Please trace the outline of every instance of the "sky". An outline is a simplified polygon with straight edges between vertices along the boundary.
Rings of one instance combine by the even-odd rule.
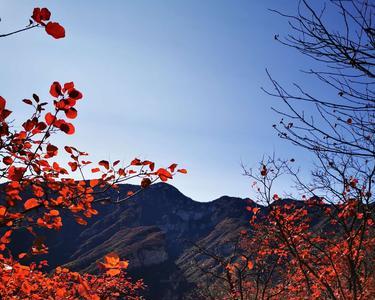
[[[241,162],[248,167],[255,167],[263,156],[274,152],[281,158],[296,158],[296,164],[307,170],[311,165],[309,154],[279,138],[272,127],[280,118],[270,107],[283,107],[279,100],[262,92],[261,87],[272,88],[264,70],[269,69],[273,76],[287,87],[302,80],[307,86],[314,87],[299,72],[312,62],[295,51],[274,41],[274,34],[287,35],[290,31],[287,20],[268,10],[274,9],[293,14],[297,10],[298,0],[246,0],[132,1],[118,0],[106,1],[70,0],[60,1],[0,0],[0,34],[25,27],[34,7],[48,7],[52,13],[52,19],[61,23],[66,29],[66,39],[54,40],[41,29],[32,30],[0,40],[0,95],[5,98],[16,119],[25,118],[29,110],[21,101],[34,93],[49,101],[48,89],[53,81],[65,82],[74,81],[77,88],[83,92],[85,98],[77,104],[78,117],[75,121],[76,132],[74,136],[56,135],[59,144],[76,145],[79,149],[89,152],[93,161],[120,159],[127,162],[135,157],[152,160],[162,167],[174,162],[189,170],[189,174],[177,176],[171,183],[186,195],[197,201],[210,201],[224,195],[252,198],[251,181],[242,175]],[[291,183],[286,177],[277,186],[280,191],[289,190]]]

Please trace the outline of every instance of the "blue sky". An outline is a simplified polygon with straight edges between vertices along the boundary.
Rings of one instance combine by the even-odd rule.
[[[299,70],[310,64],[309,60],[293,50],[276,43],[274,34],[289,34],[289,29],[286,20],[270,12],[269,8],[295,13],[298,2],[293,0],[245,1],[214,0],[166,1],[58,1],[0,0],[0,34],[25,26],[34,6],[47,7],[52,11],[52,19],[58,21],[65,27],[67,38],[55,41],[41,30],[34,30],[0,40],[0,93],[8,102],[16,117],[22,118],[27,112],[27,107],[21,103],[21,99],[29,97],[35,92],[47,100],[50,83],[73,81],[84,94],[84,99],[78,105],[79,115],[75,122],[77,134],[72,137],[61,135],[58,143],[77,146],[90,153],[93,160],[107,159],[128,161],[135,157],[154,160],[162,165],[175,162],[188,169],[190,174],[178,176],[172,183],[184,193],[197,201],[208,201],[224,195],[247,197],[252,196],[250,181],[242,175],[241,161],[250,167],[255,166],[264,154],[271,154],[275,151],[278,156],[286,158],[294,157],[302,167],[308,170],[310,155],[279,139],[271,126],[280,118],[269,108],[281,106],[278,101],[261,91],[261,87],[271,87],[264,68],[269,69],[275,78],[288,86],[294,81],[300,82],[304,79]],[[286,179],[278,185],[280,192],[289,189],[290,182]]]

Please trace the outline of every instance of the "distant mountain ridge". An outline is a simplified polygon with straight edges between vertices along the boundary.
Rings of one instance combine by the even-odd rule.
[[[184,299],[200,280],[202,275],[195,265],[197,256],[192,245],[197,243],[205,249],[217,251],[224,256],[230,254],[231,247],[242,229],[250,229],[249,221],[252,214],[246,207],[260,207],[260,214],[267,214],[269,208],[257,204],[249,199],[224,196],[210,202],[197,202],[184,195],[177,188],[165,183],[156,183],[121,204],[95,204],[99,214],[89,219],[87,226],[78,225],[71,215],[62,215],[64,224],[60,232],[46,230],[37,234],[44,236],[50,252],[46,255],[33,258],[35,259],[48,259],[50,270],[59,265],[64,265],[75,271],[97,272],[97,260],[113,250],[123,258],[129,260],[129,274],[135,278],[143,278],[147,286],[146,299],[165,300]],[[14,234],[14,253],[22,252],[31,245],[33,238],[27,231]],[[119,186],[118,191],[111,190],[99,196],[117,198],[118,194],[125,195],[130,191],[138,190],[138,186],[126,184]],[[294,202],[299,206],[306,205],[302,202],[288,199],[276,201],[273,205]],[[199,257],[199,264],[209,264],[209,258]],[[312,221],[319,226],[323,219],[319,215]]]

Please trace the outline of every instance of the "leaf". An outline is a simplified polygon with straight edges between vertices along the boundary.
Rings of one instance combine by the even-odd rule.
[[[57,118],[50,113],[47,113],[45,116],[46,123],[49,125],[53,124],[55,121],[56,119]]]
[[[51,96],[55,97],[56,98],[62,95],[61,88],[61,86],[59,82],[55,81],[56,82],[53,82],[50,88],[50,92]]]
[[[106,169],[108,170],[109,168],[109,162],[105,160],[101,160],[98,164],[102,166]]]
[[[160,168],[155,172],[156,174],[157,175],[158,175],[161,180],[165,182],[166,181],[173,178],[171,173],[165,169],[164,168]]]
[[[56,39],[64,38],[65,36],[65,31],[64,27],[62,27],[59,23],[55,22],[50,22],[46,25],[45,29],[47,33]]]
[[[50,216],[59,216],[59,214],[60,214],[58,210],[52,209],[54,210],[50,210],[49,212]]]
[[[83,225],[87,225],[87,221],[80,217],[75,217],[75,220],[78,224]]]
[[[97,179],[91,179],[90,182],[90,186],[93,187],[97,186],[99,184],[99,180]]]
[[[39,206],[39,204],[38,200],[34,198],[31,198],[27,200],[24,204],[24,208],[27,210],[29,210],[38,206]]]
[[[187,174],[187,170],[185,169],[178,169],[177,172],[185,174]]]
[[[146,188],[151,185],[152,182],[151,182],[150,178],[143,178],[141,182],[141,186],[142,188]]]
[[[138,159],[136,158],[132,160],[131,165],[137,165],[135,166],[142,165],[142,162]]]
[[[172,164],[167,168],[173,173],[174,172],[176,167],[178,166],[176,165],[178,164],[174,163]]]
[[[78,164],[75,162],[68,162],[68,164],[71,168],[72,172],[76,171],[78,167]]]
[[[27,256],[27,253],[20,253],[18,256],[19,259],[22,259]]]
[[[3,163],[7,165],[11,165],[13,163],[13,159],[9,156],[7,156],[3,158]]]
[[[23,99],[22,101],[27,104],[30,105],[32,105],[32,101],[29,99]]]
[[[90,170],[92,171],[90,172],[95,173],[100,171],[100,169],[98,168],[94,168]]]
[[[71,135],[75,133],[75,129],[73,125],[74,124],[63,122],[65,123],[63,123],[59,126],[60,130],[64,132],[69,135]]]
[[[66,117],[71,119],[75,119],[77,116],[77,110],[74,108],[70,108],[66,110],[65,111]]]
[[[247,266],[249,270],[252,270],[254,266],[253,262],[249,260],[247,263]]]
[[[68,146],[65,146],[64,148],[67,153],[72,154],[72,148]]]

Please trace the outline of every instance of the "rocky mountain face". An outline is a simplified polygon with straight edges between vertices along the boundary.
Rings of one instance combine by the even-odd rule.
[[[93,272],[97,271],[97,261],[102,259],[105,254],[114,251],[130,261],[129,274],[134,278],[142,277],[148,287],[146,294],[146,299],[183,299],[185,294],[192,289],[199,278],[193,268],[192,243],[197,243],[209,249],[218,248],[225,252],[228,243],[236,237],[241,229],[247,226],[250,215],[245,206],[256,205],[249,200],[224,196],[211,202],[205,203],[197,202],[185,196],[171,185],[161,183],[153,185],[136,196],[119,205],[110,204],[98,205],[99,214],[91,219],[87,226],[82,226],[66,216],[63,220],[64,225],[60,232],[43,232],[49,247],[49,254],[42,258],[48,260],[51,268],[60,265],[65,265],[73,270]],[[21,248],[32,242],[32,238],[29,234],[21,233],[17,239],[17,247]],[[123,195],[137,187],[130,185],[120,185],[119,193]],[[112,191],[111,197],[117,197],[116,193]]]

